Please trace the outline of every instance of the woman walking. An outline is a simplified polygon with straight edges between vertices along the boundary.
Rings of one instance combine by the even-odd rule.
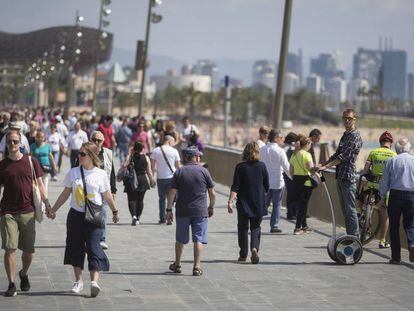
[[[48,186],[51,172],[54,170],[56,171],[56,167],[54,159],[52,153],[51,148],[49,144],[45,142],[45,134],[42,132],[37,132],[35,138],[35,143],[30,144],[31,155],[36,158],[39,162],[43,171],[42,181],[43,181],[45,188],[46,196],[48,192]]]
[[[69,213],[67,219],[67,234],[64,260],[64,264],[72,265],[74,269],[75,279],[71,292],[79,294],[83,289],[83,284],[82,273],[84,266],[85,253],[87,254],[88,266],[90,272],[91,284],[91,296],[96,297],[99,293],[101,289],[97,282],[99,278],[99,271],[109,271],[109,261],[100,244],[102,232],[101,228],[89,222],[85,221],[85,193],[87,193],[87,199],[96,205],[102,206],[102,198],[107,202],[113,213],[113,223],[119,222],[118,212],[110,190],[110,185],[108,177],[105,171],[99,168],[100,163],[98,155],[99,150],[97,146],[89,141],[81,145],[79,152],[79,167],[72,168],[67,174],[64,181],[64,189],[57,200],[48,216],[54,220],[57,210],[65,203],[72,193]]]
[[[57,129],[56,124],[51,124],[50,127],[50,134],[48,138],[47,139],[51,147],[51,151],[54,161],[55,165],[59,160],[59,155],[61,150],[64,150],[65,141],[61,134],[57,132]],[[52,170],[52,180],[56,181],[58,172],[57,170]]]
[[[129,210],[132,218],[131,226],[134,226],[140,223],[140,220],[144,206],[144,197],[147,190],[156,185],[155,180],[153,176],[149,157],[144,152],[144,144],[138,141],[134,143],[134,147],[130,149],[130,151],[125,161],[122,166],[121,170],[125,172],[128,168],[128,166],[132,166],[137,177],[138,183],[138,187],[134,189],[134,186],[128,182],[124,182],[125,189],[124,190],[127,194]],[[119,176],[123,174],[118,174]]]
[[[255,142],[251,142],[246,145],[243,152],[243,161],[236,166],[228,204],[228,213],[233,213],[232,203],[237,195],[237,200],[236,205],[238,217],[238,241],[240,249],[239,257],[238,261],[246,261],[248,254],[248,231],[250,224],[251,239],[250,243],[251,257],[252,264],[256,264],[260,261],[258,254],[260,245],[261,227],[260,227],[263,216],[267,215],[265,196],[269,189],[269,179],[267,170],[265,164],[259,161],[259,145]]]
[[[311,146],[311,140],[307,137],[301,135],[297,144],[297,149],[291,157],[290,160],[290,171],[293,178],[293,200],[296,201],[297,213],[296,223],[294,231],[294,235],[298,235],[304,233],[309,233],[313,230],[307,225],[307,213],[308,203],[312,193],[312,186],[310,178],[311,172],[314,166],[311,155],[308,151]]]

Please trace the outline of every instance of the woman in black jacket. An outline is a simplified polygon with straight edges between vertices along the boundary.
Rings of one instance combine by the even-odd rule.
[[[233,213],[232,203],[237,195],[237,201],[236,205],[238,217],[238,241],[240,249],[240,256],[238,261],[246,261],[248,253],[248,232],[250,223],[251,241],[250,240],[251,259],[252,264],[257,264],[259,261],[258,253],[260,244],[261,228],[260,226],[263,216],[267,215],[265,196],[269,189],[269,179],[267,170],[264,163],[259,161],[259,145],[255,142],[251,142],[246,145],[243,152],[243,161],[236,166],[228,204],[228,213]]]

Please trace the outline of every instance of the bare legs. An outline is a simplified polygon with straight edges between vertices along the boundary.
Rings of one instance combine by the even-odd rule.
[[[200,268],[201,262],[200,264],[201,258],[201,256],[203,248],[203,244],[199,242],[195,242],[194,245],[194,267],[196,268]],[[184,247],[184,244],[180,243],[181,242],[176,242],[175,247],[175,265],[180,267],[181,263],[181,259]]]
[[[9,283],[15,282],[16,261],[15,262],[16,254],[16,250],[6,250],[4,256],[4,264]],[[30,267],[32,261],[33,255],[33,253],[23,252],[21,257],[22,261],[22,275],[27,275],[29,267]]]

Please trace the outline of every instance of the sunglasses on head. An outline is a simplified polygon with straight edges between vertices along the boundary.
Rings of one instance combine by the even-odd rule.
[[[103,142],[104,141],[96,138],[94,138],[90,140],[92,140],[92,142],[99,143]]]
[[[16,145],[20,144],[20,141],[18,140],[8,140],[7,143],[7,145]]]
[[[80,157],[84,157],[87,156],[87,153],[86,153],[82,151],[81,151],[78,153]]]

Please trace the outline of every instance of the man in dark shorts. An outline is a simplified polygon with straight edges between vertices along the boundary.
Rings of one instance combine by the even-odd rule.
[[[213,181],[207,169],[199,165],[201,154],[196,147],[189,147],[183,150],[183,154],[184,166],[178,169],[174,174],[171,187],[168,194],[167,213],[167,220],[172,222],[174,217],[172,211],[172,204],[177,194],[176,209],[176,225],[175,262],[170,265],[169,269],[176,273],[181,273],[181,261],[184,245],[189,242],[189,229],[191,225],[192,237],[194,245],[194,259],[193,276],[200,276],[203,272],[200,267],[200,259],[203,248],[203,244],[207,244],[207,239],[208,217],[214,216],[215,194]],[[207,208],[207,192],[208,192],[210,204]]]
[[[7,297],[12,297],[18,295],[14,281],[15,277],[15,260],[17,247],[22,251],[22,268],[19,272],[21,291],[27,291],[31,288],[27,274],[33,257],[35,238],[35,224],[33,194],[32,183],[32,165],[41,194],[42,200],[46,206],[47,212],[50,211],[50,205],[48,201],[42,179],[43,172],[39,163],[35,158],[30,158],[20,152],[21,138],[20,131],[12,130],[6,134],[6,143],[9,151],[8,156],[0,162],[0,186],[4,187],[3,195],[0,204],[0,228],[2,240],[2,247],[5,251],[4,260],[7,275],[9,282],[8,290],[3,294]]]

